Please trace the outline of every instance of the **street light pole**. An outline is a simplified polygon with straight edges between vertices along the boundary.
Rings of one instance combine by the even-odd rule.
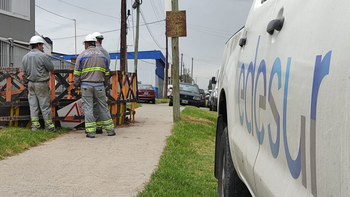
[[[136,9],[137,14],[136,23],[136,32],[135,45],[134,54],[135,52],[134,63],[134,70],[137,75],[138,59],[138,53],[139,37],[139,26],[140,10],[140,5],[142,4],[142,0],[141,1],[139,0],[135,0],[134,4],[131,6],[135,9]]]
[[[77,30],[76,25],[76,19],[73,19],[75,28],[75,57],[77,57],[77,35],[76,28]]]

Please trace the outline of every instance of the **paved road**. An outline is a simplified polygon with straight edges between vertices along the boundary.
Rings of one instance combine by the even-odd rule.
[[[70,196],[68,197],[93,196],[130,197],[135,196],[138,192],[143,190],[144,185],[149,179],[151,174],[155,169],[165,144],[166,137],[171,134],[172,124],[172,108],[165,104],[143,104],[143,107],[137,109],[136,114],[136,123],[128,126],[116,129],[117,135],[110,137],[105,133],[93,139],[85,137],[84,131],[73,131],[58,138],[26,151],[18,155],[6,159],[0,162],[0,196],[31,197],[47,197]]]

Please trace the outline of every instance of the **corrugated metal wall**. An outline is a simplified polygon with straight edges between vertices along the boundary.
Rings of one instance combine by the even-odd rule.
[[[10,40],[0,40],[0,67],[21,67],[22,61],[23,56],[30,51],[30,49],[21,45],[15,43]]]
[[[8,67],[9,65],[9,44],[4,42],[0,41],[0,67]]]
[[[0,39],[0,67],[5,68],[5,67],[9,67],[22,68],[22,59],[30,50],[29,48],[12,42],[12,41]],[[65,60],[57,58],[51,56],[51,61],[53,62],[55,69],[72,69],[74,68],[74,64]],[[5,79],[4,81],[0,82],[0,86],[2,87],[5,85],[6,81]],[[60,91],[64,91],[63,87],[62,86],[57,90]]]
[[[12,11],[11,6],[12,4],[12,0],[0,0],[0,9],[8,11]]]

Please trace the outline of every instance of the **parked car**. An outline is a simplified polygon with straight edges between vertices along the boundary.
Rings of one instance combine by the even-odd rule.
[[[199,90],[201,97],[200,103],[200,107],[205,107],[206,105],[205,91],[203,89],[199,89]]]
[[[138,99],[139,101],[143,101],[152,102],[154,104],[155,104],[155,100],[156,96],[155,90],[154,90],[152,85],[148,84],[138,84]]]
[[[207,103],[207,107],[209,107],[208,104],[210,103],[208,103],[210,95],[212,91],[213,90],[208,90],[208,93],[207,91],[205,98],[206,96]]]
[[[212,90],[208,100],[208,107],[210,111],[217,111],[217,92],[218,88],[219,87],[215,86],[214,90]]]
[[[180,101],[180,105],[190,105],[198,107],[200,107],[201,101],[201,95],[200,95],[198,86],[194,84],[183,83],[179,83]],[[171,94],[170,97],[169,106],[173,106],[173,94]]]

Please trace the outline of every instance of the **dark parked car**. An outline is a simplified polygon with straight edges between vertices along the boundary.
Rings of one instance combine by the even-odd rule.
[[[201,95],[200,95],[198,86],[194,84],[181,83],[179,84],[180,100],[180,105],[190,105],[198,107],[200,107],[201,103]],[[170,97],[169,106],[173,106],[173,94],[171,94]]]
[[[152,102],[154,105],[155,103],[155,99],[156,97],[155,90],[154,90],[152,85],[146,84],[138,84],[138,99],[139,101],[143,101]]]
[[[200,107],[205,107],[206,105],[206,95],[204,90],[203,89],[199,89],[199,90],[201,97],[200,103]]]

